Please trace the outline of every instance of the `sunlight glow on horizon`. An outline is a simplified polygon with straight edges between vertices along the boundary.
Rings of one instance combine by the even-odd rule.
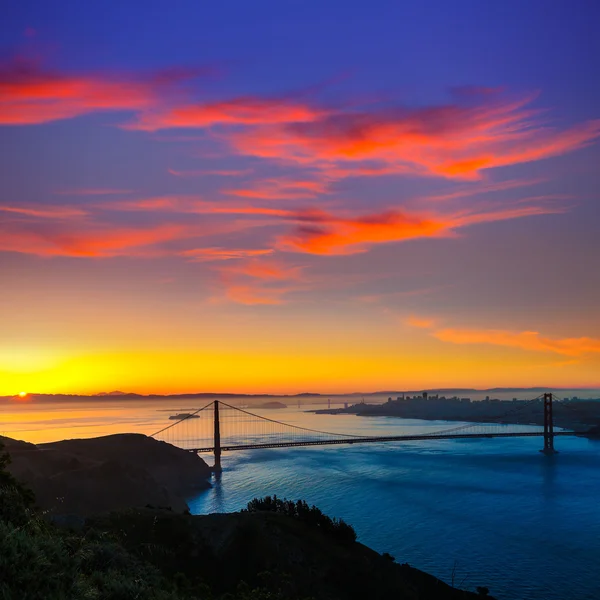
[[[591,85],[600,69],[599,37],[587,35],[597,9],[542,11],[526,2],[500,14],[486,2],[475,10],[436,0],[433,9],[418,2],[390,3],[354,18],[352,9],[338,1],[318,5],[318,17],[301,18],[285,3],[249,8],[235,0],[228,10],[184,0],[178,9],[189,18],[157,19],[155,11],[107,0],[102,20],[86,2],[62,11],[64,19],[49,19],[44,8],[31,24],[31,5],[17,3],[0,25],[5,52],[0,58],[0,130],[9,150],[0,163],[0,281],[0,393],[27,400],[32,392],[90,394],[118,389],[139,393],[231,392],[248,393],[350,392],[388,389],[554,385],[568,388],[600,386],[600,245],[597,191],[600,187],[600,90]]]

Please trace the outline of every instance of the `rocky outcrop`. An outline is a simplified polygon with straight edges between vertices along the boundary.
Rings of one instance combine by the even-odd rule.
[[[211,470],[199,456],[140,434],[119,434],[89,439],[77,439],[36,445],[7,438],[0,438],[11,456],[10,472],[34,492],[38,506],[52,515],[84,515],[127,508],[148,506],[167,507],[178,513],[188,509],[185,499],[194,491],[211,487],[207,481]]]

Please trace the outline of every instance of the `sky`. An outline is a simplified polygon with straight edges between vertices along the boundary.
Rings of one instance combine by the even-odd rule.
[[[115,389],[141,393],[175,393],[205,391],[292,393],[507,386],[600,387],[600,167],[600,39],[596,31],[600,6],[595,0],[507,0],[503,2],[427,0],[355,2],[302,0],[210,3],[192,1],[97,2],[24,0],[5,8],[0,30],[0,392],[93,393]]]

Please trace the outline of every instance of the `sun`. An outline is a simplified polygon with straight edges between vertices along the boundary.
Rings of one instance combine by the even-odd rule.
[[[23,398],[27,396],[27,392],[22,391],[18,393],[19,397]]]

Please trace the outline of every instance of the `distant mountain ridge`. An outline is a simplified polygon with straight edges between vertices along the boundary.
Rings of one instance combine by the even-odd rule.
[[[468,388],[429,388],[414,390],[384,390],[369,392],[336,393],[328,394],[316,392],[305,392],[294,394],[283,394],[265,393],[249,394],[245,393],[203,392],[172,394],[142,394],[117,390],[110,392],[102,392],[90,395],[80,394],[52,394],[31,392],[27,395],[29,400],[46,401],[74,401],[100,399],[114,399],[129,400],[142,399],[153,400],[208,399],[206,400],[237,398],[257,399],[284,398],[296,399],[310,397],[323,397],[330,398],[353,397],[396,396],[403,394],[440,393],[456,394],[461,393],[502,393],[560,391],[564,390],[586,392],[600,389],[588,387],[584,388],[543,386],[534,387],[497,387],[484,389]],[[22,400],[19,396],[0,396],[0,401]]]

